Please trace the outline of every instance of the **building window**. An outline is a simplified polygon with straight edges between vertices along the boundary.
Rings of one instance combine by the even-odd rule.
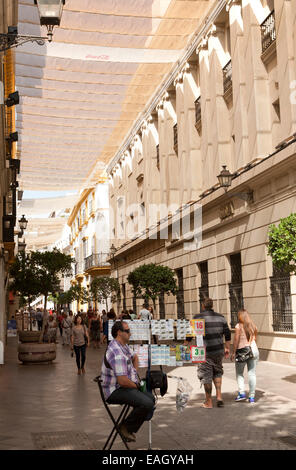
[[[183,268],[176,270],[176,274],[178,279],[178,283],[177,300],[177,318],[180,319],[184,319],[185,317],[184,304],[184,285],[183,272]]]
[[[273,10],[267,17],[261,25],[261,37],[262,49],[262,53],[269,48],[269,47],[276,39],[275,19],[275,15]]]
[[[273,324],[272,322],[273,331],[284,332],[289,332],[293,331],[293,321],[291,301],[290,278],[290,274],[277,268],[273,265],[273,275],[270,279],[271,292],[272,302],[272,306]]]
[[[177,156],[178,154],[178,127],[177,123],[176,123],[173,128],[174,144],[174,150]]]
[[[126,310],[126,285],[124,284],[122,284],[122,288],[123,302],[123,310]]]
[[[226,95],[230,93],[232,94],[232,64],[231,59],[225,66],[223,69],[223,83],[224,95]]]
[[[133,313],[137,315],[137,299],[135,293],[133,296]]]
[[[231,315],[231,327],[234,328],[237,323],[237,314],[240,309],[244,308],[243,294],[242,283],[242,276],[241,253],[230,255],[231,277],[231,282],[229,285],[230,307]]]
[[[160,170],[160,162],[159,147],[159,143],[156,147],[156,165],[158,170]]]
[[[161,293],[159,296],[159,315],[160,319],[165,319],[165,308],[164,293]]]
[[[88,242],[86,238],[84,241],[83,239],[83,257],[86,258],[88,254]]]
[[[200,307],[200,313],[202,310],[202,304],[204,300],[204,299],[209,297],[209,293],[208,274],[208,262],[203,262],[199,264],[199,268],[201,280],[199,291]]]

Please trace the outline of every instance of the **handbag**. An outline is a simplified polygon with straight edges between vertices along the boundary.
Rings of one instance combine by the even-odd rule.
[[[246,346],[246,347],[239,349],[236,350],[235,361],[238,362],[245,362],[249,359],[253,358],[254,356],[252,350],[253,349],[249,346]]]

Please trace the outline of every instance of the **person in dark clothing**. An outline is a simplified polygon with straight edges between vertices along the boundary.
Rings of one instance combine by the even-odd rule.
[[[203,300],[202,308],[202,312],[194,317],[196,319],[205,319],[205,335],[204,340],[206,351],[206,362],[198,364],[198,378],[204,386],[206,399],[202,406],[205,408],[213,408],[212,397],[212,383],[213,381],[216,389],[217,407],[223,407],[224,405],[221,392],[223,369],[222,361],[224,356],[229,358],[230,348],[231,333],[226,320],[224,316],[213,311],[213,299],[207,298]],[[225,346],[224,343],[224,337],[225,339]]]

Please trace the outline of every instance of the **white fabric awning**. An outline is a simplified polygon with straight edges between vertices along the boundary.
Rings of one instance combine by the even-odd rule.
[[[120,147],[128,131],[153,94],[184,50],[192,33],[196,30],[205,12],[214,1],[192,0],[66,0],[60,27],[54,29],[53,43],[42,46],[32,43],[28,43],[15,49],[16,75],[16,86],[20,94],[20,103],[17,107],[16,127],[19,134],[18,153],[21,163],[20,185],[22,189],[39,190],[78,190],[89,184],[93,184]],[[37,8],[33,0],[19,0],[19,34],[46,36],[46,28],[40,28]]]

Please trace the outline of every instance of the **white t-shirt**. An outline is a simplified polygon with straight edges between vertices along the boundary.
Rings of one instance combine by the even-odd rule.
[[[139,312],[139,313],[141,320],[147,320],[151,319],[151,315],[150,311],[144,308]]]

